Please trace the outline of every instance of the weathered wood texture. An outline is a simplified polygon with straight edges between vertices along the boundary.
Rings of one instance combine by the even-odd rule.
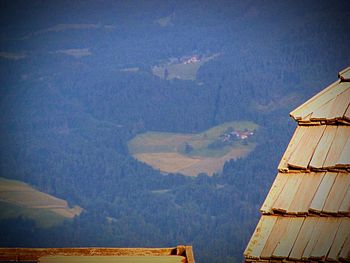
[[[309,124],[330,123],[347,122],[346,113],[350,103],[350,83],[348,77],[349,73],[348,71],[343,74],[343,78],[335,82],[300,106],[289,114],[301,124]]]
[[[194,259],[192,250],[192,246],[180,246],[173,248],[0,248],[0,261],[13,262],[27,262],[25,261],[37,262],[39,258],[47,256],[146,256],[165,256],[178,255],[185,256],[188,263],[194,263]],[[187,258],[187,254],[191,255]]]
[[[297,170],[314,171],[322,171],[335,169],[350,169],[350,125],[334,126],[336,125],[322,125],[318,126],[298,126],[294,135],[284,155],[283,156],[278,168],[282,172],[296,172]]]
[[[286,261],[313,260],[323,260],[328,259],[334,261],[346,261],[350,260],[348,244],[350,237],[350,218],[346,217],[287,217],[268,215],[263,215],[259,223],[259,227],[255,230],[251,240],[249,249],[246,250],[244,254],[247,259],[261,259],[265,260],[272,259],[282,259]],[[265,230],[262,239],[261,230]]]
[[[350,81],[350,67],[348,67],[343,70],[339,72],[338,77],[343,81]]]
[[[271,263],[306,262],[350,262],[350,102],[350,66],[338,74],[340,79],[291,112],[291,116],[298,122],[298,126],[278,166],[279,172],[260,210],[263,214],[253,235],[244,253],[246,262],[259,263],[267,262]]]
[[[262,214],[277,214],[302,215],[307,215],[311,213],[342,215],[350,215],[350,195],[349,191],[350,187],[350,173],[338,172],[312,172],[310,173],[279,173],[261,209]]]
[[[276,216],[262,216],[256,228],[254,233],[251,238],[250,242],[249,242],[244,254],[247,258],[260,258],[261,253],[263,250],[266,242],[269,237],[271,231],[278,217]]]

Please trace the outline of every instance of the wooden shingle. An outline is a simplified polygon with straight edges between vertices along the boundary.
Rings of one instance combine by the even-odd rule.
[[[346,239],[342,247],[341,251],[339,255],[339,259],[345,261],[349,262],[350,260],[350,234]]]
[[[349,167],[350,165],[350,137],[349,137],[340,155],[340,156],[335,165],[337,167]]]
[[[288,179],[283,189],[274,203],[272,207],[272,211],[286,213],[289,207],[293,201],[295,197],[295,195],[301,182],[302,182],[304,175],[305,174],[291,173],[286,175],[284,175],[288,177]]]
[[[349,191],[350,187],[350,173],[324,172],[313,172],[309,173],[280,173],[278,174],[274,183],[261,208],[261,212],[265,214],[275,214],[302,215],[306,215],[310,213],[344,215],[350,213],[350,195]]]
[[[311,114],[317,109],[321,106],[328,102],[343,91],[341,88],[340,90],[338,85],[340,82],[338,79],[337,81],[333,83],[325,89],[319,93],[291,112],[290,114],[296,121],[301,120],[310,114]]]
[[[278,217],[276,216],[262,216],[249,242],[244,253],[245,257],[250,258],[260,258],[261,252],[262,252],[267,241]]]
[[[338,77],[343,81],[350,81],[350,67],[348,67],[346,68],[340,72],[339,71]]]
[[[350,218],[341,218],[341,222],[336,235],[335,239],[334,239],[330,250],[327,256],[327,260],[333,261],[337,261],[338,259],[338,255],[342,248],[346,239],[349,237],[350,237]]]
[[[260,255],[261,259],[271,258],[273,252],[280,241],[287,231],[290,218],[284,217],[277,217],[277,219],[273,227],[268,239],[266,241],[263,249]]]
[[[321,121],[332,122],[344,119],[344,115],[347,110],[350,103],[350,82],[341,82],[338,80],[323,91],[319,93],[313,97],[308,101],[289,114],[300,123],[306,124],[309,123],[318,123]]]
[[[350,66],[338,74],[340,79],[291,112],[291,116],[297,121],[298,125],[278,166],[278,174],[261,208],[263,215],[246,249],[246,259],[253,258],[257,262],[281,263],[322,262],[350,262],[350,102]]]
[[[321,139],[318,144],[312,157],[310,163],[310,167],[313,168],[319,169],[323,168],[323,165],[327,156],[329,149],[335,137],[337,129],[337,126],[327,126]]]
[[[309,211],[310,206],[312,201],[321,182],[325,173],[320,173],[316,172],[318,173],[313,173],[305,174],[301,183],[300,184],[293,200],[287,211],[290,214],[307,214]]]
[[[317,222],[315,224],[312,232],[308,242],[307,243],[303,251],[302,258],[303,260],[310,259],[311,255],[312,252],[322,232],[322,228],[325,224],[324,219],[326,218],[319,218]]]
[[[332,108],[329,115],[328,116],[327,115],[328,119],[332,119],[336,120],[341,119],[343,118],[345,113],[349,106],[350,102],[350,88],[348,88],[342,93],[337,96],[332,106]]]
[[[289,144],[279,164],[278,169],[280,171],[288,171],[288,161],[294,152],[303,136],[308,129],[308,127],[303,126],[301,127],[297,127]]]
[[[322,136],[325,129],[325,126],[310,126],[305,133],[299,143],[295,150],[292,154],[288,162],[288,166],[295,168],[306,169],[307,169],[308,165],[310,162],[316,148],[320,139]]]
[[[318,217],[306,217],[304,221],[302,226],[299,232],[289,256],[289,259],[294,260],[301,260],[305,249],[311,238],[314,228],[316,225],[319,219]]]
[[[337,214],[339,211],[341,204],[350,185],[350,174],[346,173],[338,173],[338,174],[333,184],[331,189],[328,194],[325,204],[322,210],[322,212],[326,213],[330,213]]]
[[[328,153],[325,161],[323,165],[324,168],[334,168],[340,157],[342,152],[343,152],[344,147],[350,136],[350,126],[338,126],[335,138],[332,143],[328,151]]]
[[[344,199],[343,199],[339,209],[339,213],[342,214],[350,214],[350,186],[349,186],[344,197]]]
[[[332,187],[337,175],[337,173],[331,172],[327,172],[324,176],[319,186],[311,203],[309,210],[314,212],[318,212],[318,213],[322,212],[324,205],[327,199],[327,197]]]
[[[331,247],[336,234],[338,229],[341,222],[341,218],[327,217],[319,221],[318,224],[320,232],[317,238],[317,240],[314,247],[313,248],[309,257],[313,259],[324,259],[327,255],[327,254]]]
[[[293,118],[299,122],[303,123],[307,123],[316,122],[323,120],[330,121],[342,118],[347,109],[350,102],[349,92],[350,86],[350,82],[342,82],[338,81],[332,84],[327,88],[313,97],[308,101],[290,113]]]
[[[344,115],[344,119],[346,120],[350,120],[350,107],[348,107]]]
[[[350,125],[322,125],[318,126],[299,126],[296,130],[290,143],[287,148],[286,152],[283,156],[278,168],[282,172],[296,172],[299,170],[311,170],[322,171],[335,168],[342,169],[346,169],[350,168]]]
[[[289,255],[297,237],[302,225],[304,221],[304,217],[298,217],[294,218],[290,217],[288,219],[288,225],[285,231],[282,235],[272,255],[273,258],[287,258]]]
[[[282,173],[278,173],[263,204],[260,210],[263,213],[271,213],[272,211],[272,206],[276,200],[283,189],[286,183],[288,178],[289,178],[286,174]]]

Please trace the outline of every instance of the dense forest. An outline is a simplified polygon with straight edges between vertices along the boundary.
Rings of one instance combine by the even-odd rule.
[[[84,208],[84,212],[73,220],[52,228],[42,228],[29,219],[21,217],[0,221],[0,246],[60,247],[69,246],[147,247],[175,246],[179,244],[193,245],[197,262],[240,262],[244,248],[259,218],[259,208],[276,174],[276,167],[295,127],[288,115],[291,110],[335,80],[338,72],[350,64],[349,1],[192,1],[152,0],[145,1],[0,1],[0,34],[0,176],[23,181],[42,191],[67,200],[71,206],[77,204]],[[191,177],[178,174],[164,174],[134,159],[128,152],[127,142],[138,134],[148,131],[196,133],[225,122],[252,120],[260,126],[256,149],[245,158],[226,162],[221,173]],[[192,79],[161,77],[154,74],[151,68],[190,56],[209,57],[216,54],[214,58],[202,64]]]

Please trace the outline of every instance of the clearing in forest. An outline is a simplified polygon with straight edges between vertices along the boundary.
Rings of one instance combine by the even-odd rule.
[[[160,78],[169,80],[173,79],[190,80],[196,80],[197,72],[201,66],[220,55],[219,53],[208,56],[197,56],[199,55],[186,56],[179,58],[171,58],[169,61],[152,67],[152,73]]]
[[[70,219],[82,212],[82,207],[77,206],[70,208],[65,200],[60,199],[48,194],[41,192],[22,182],[14,180],[5,179],[0,177],[0,208],[1,210],[0,219],[15,218],[20,216],[24,218],[29,218],[33,220],[41,227],[48,227],[62,223],[66,219]]]
[[[164,172],[171,173],[181,173],[187,175],[194,176],[200,173],[206,173],[210,175],[221,170],[226,160],[244,157],[255,148],[256,144],[255,139],[258,125],[252,122],[246,121],[241,122],[228,122],[211,128],[201,133],[189,134],[158,132],[148,132],[139,135],[128,142],[129,151],[136,159]]]

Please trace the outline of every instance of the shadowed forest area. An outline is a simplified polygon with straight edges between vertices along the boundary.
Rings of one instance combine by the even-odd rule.
[[[147,1],[0,1],[0,177],[22,181],[41,191],[67,201],[70,207],[77,205],[84,209],[80,215],[51,227],[43,227],[35,221],[24,216],[0,219],[0,246],[51,247],[88,246],[125,247],[152,247],[175,246],[179,244],[193,245],[197,262],[241,262],[242,254],[258,220],[260,207],[277,172],[277,166],[296,125],[289,117],[289,112],[317,92],[337,79],[337,72],[350,65],[350,1],[192,1],[152,0]],[[191,177],[178,173],[164,173],[134,158],[128,148],[128,141],[147,132],[198,134],[225,122],[249,121],[258,125],[259,129],[254,138],[255,148],[247,156],[225,162],[222,171],[210,176],[204,173]]]

